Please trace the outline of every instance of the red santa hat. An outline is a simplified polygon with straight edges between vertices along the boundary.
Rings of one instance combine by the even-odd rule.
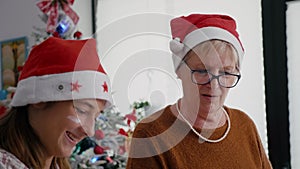
[[[205,41],[216,39],[222,40],[228,42],[233,45],[237,52],[239,58],[239,62],[240,66],[243,58],[244,53],[244,49],[240,40],[238,32],[236,30],[236,24],[234,19],[229,16],[225,15],[213,14],[192,14],[188,16],[182,16],[171,20],[171,29],[173,40],[170,41],[170,49],[173,54],[173,58],[175,69],[177,69],[177,67],[186,54],[193,48],[199,44]]]
[[[101,64],[96,49],[96,42],[94,39],[80,40],[65,40],[58,38],[51,37],[40,44],[33,48],[25,63],[21,73],[15,94],[12,99],[11,106],[22,106],[41,102],[73,100],[80,99],[101,99],[106,101],[106,107],[112,104],[110,81]]]

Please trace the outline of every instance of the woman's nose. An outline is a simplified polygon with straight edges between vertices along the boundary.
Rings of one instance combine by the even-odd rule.
[[[217,78],[213,78],[212,80],[211,78],[210,84],[209,82],[210,88],[215,89],[220,87],[219,84],[219,83]]]
[[[90,137],[94,136],[95,132],[95,127],[94,129],[95,123],[95,121],[93,120],[88,122],[87,121],[82,123],[82,126],[81,126],[83,129],[85,133],[88,137]]]

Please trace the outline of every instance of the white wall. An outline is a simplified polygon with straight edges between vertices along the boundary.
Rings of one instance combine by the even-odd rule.
[[[246,51],[242,67],[242,79],[236,88],[232,89],[226,104],[246,111],[254,120],[257,126],[264,145],[267,148],[266,123],[263,65],[261,12],[261,0],[255,0],[252,1],[244,0],[209,1],[205,0],[144,0],[100,0],[98,5],[97,22],[97,34],[99,45],[100,56],[105,67],[112,81],[115,102],[122,112],[126,112],[130,103],[139,99],[148,100],[157,108],[174,102],[181,96],[180,85],[173,71],[171,58],[168,47],[168,43],[170,39],[169,20],[175,16],[184,15],[195,12],[208,13],[224,13],[232,16],[238,21],[238,30]]]
[[[36,5],[37,2],[40,2],[37,0],[25,0],[27,1],[21,0],[0,0],[0,41],[20,37],[27,36],[29,40],[29,49],[34,42],[34,40],[31,36],[33,30],[33,26],[43,28],[47,25],[37,16],[42,13]],[[76,0],[73,5],[72,8],[80,17],[77,28],[83,33],[83,38],[90,37],[92,36],[91,23],[92,23],[91,12],[91,0]]]
[[[298,77],[300,76],[300,70],[299,65],[300,61],[299,54],[300,51],[298,42],[300,38],[300,32],[299,34],[300,26],[299,20],[300,12],[300,2],[289,2],[286,14],[287,24],[287,39],[288,73],[288,77],[289,99],[289,105],[290,133],[291,155],[291,164],[292,168],[300,168],[300,160],[299,162],[300,156],[300,133],[299,131],[300,125],[299,121],[300,117],[299,111],[300,113],[299,103],[300,97],[300,81]]]

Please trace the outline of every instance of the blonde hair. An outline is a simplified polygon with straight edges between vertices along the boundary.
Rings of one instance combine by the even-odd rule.
[[[233,46],[233,45],[228,42],[221,40],[215,39],[213,40],[205,41],[197,45],[197,49],[202,52],[201,53],[201,54],[206,55],[212,50],[217,51],[221,53],[228,54],[228,56],[233,56],[236,62],[236,67],[238,71],[240,68],[240,63],[237,51]],[[183,59],[184,60],[190,59],[189,58],[190,53],[195,50],[193,50],[192,48],[186,55]],[[196,51],[195,53],[197,53]]]
[[[45,149],[43,145],[36,134],[35,134],[33,129],[30,125],[28,119],[28,106],[24,106],[20,107],[16,107],[11,109],[7,112],[5,116],[0,119],[0,148],[1,148],[13,154],[29,168],[41,168],[45,165],[44,156]],[[71,169],[67,158],[58,158],[56,157],[52,160],[51,169],[58,169],[58,167],[62,169]]]

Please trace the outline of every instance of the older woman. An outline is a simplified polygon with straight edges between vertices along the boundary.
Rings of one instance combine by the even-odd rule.
[[[112,102],[110,91],[109,80],[100,63],[96,48],[96,43],[94,39],[82,40],[65,40],[51,37],[32,49],[21,73],[16,91],[11,103],[12,108],[0,121],[0,168],[37,169],[66,169],[70,168],[66,157],[70,156],[75,145],[85,137],[94,135],[94,128],[95,120],[101,111]]]
[[[192,168],[231,168],[242,169],[264,168],[268,169],[272,167],[266,155],[255,125],[251,119],[242,111],[225,106],[224,103],[230,89],[236,86],[239,81],[241,76],[240,69],[244,50],[238,34],[236,30],[236,24],[233,18],[227,15],[211,14],[190,14],[192,15],[179,17],[171,20],[171,27],[173,39],[170,44],[170,48],[173,54],[173,59],[176,73],[182,82],[183,92],[183,97],[176,104],[168,106],[164,109],[144,119],[136,128],[133,135],[131,147],[128,160],[127,169],[150,168],[170,168],[175,169]]]

